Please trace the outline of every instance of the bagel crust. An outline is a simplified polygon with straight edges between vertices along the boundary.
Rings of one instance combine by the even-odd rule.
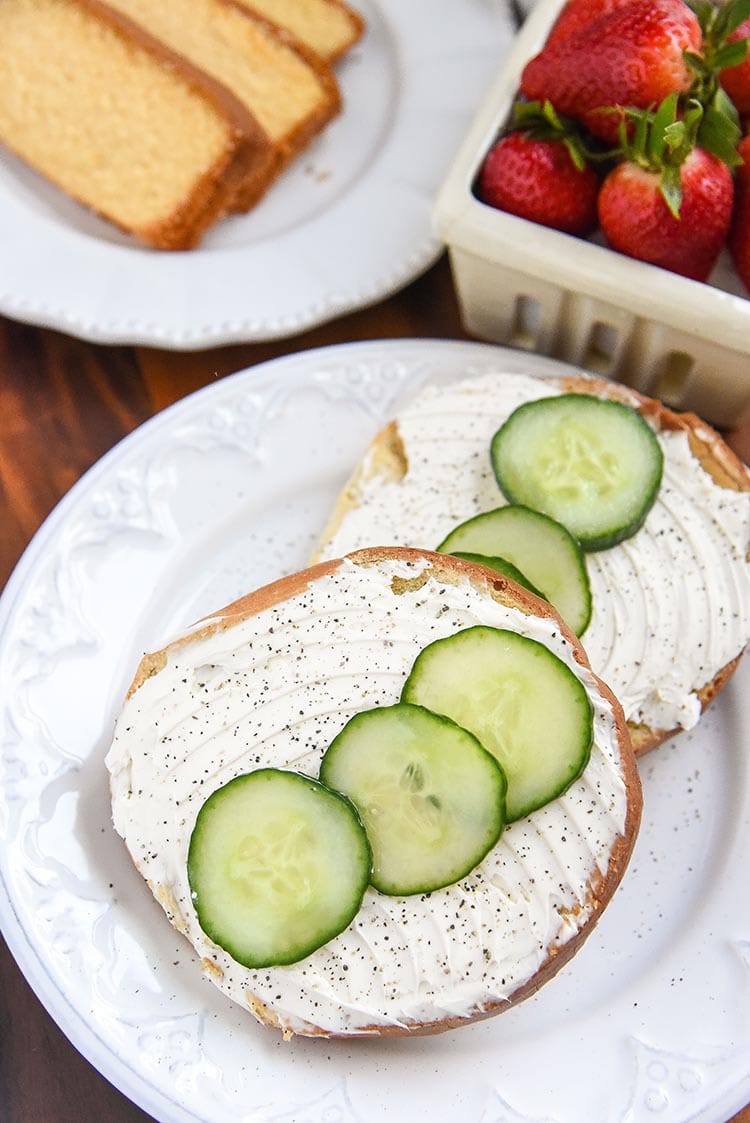
[[[207,977],[262,1022],[289,1036],[389,1036],[440,1032],[495,1014],[537,991],[576,951],[593,928],[625,871],[642,811],[640,785],[622,708],[593,672],[579,643],[548,604],[493,571],[443,555],[403,548],[376,548],[326,562],[258,590],[199,623],[161,651],[144,657],[130,688],[108,757],[114,821],[136,864],[175,927],[191,940]],[[198,810],[211,793],[237,776],[261,767],[289,768],[315,777],[328,744],[354,713],[396,701],[416,656],[428,643],[477,624],[508,628],[545,644],[583,683],[594,710],[594,743],[588,768],[563,796],[506,829],[497,845],[474,871],[454,886],[424,895],[389,897],[368,888],[360,913],[344,932],[295,965],[254,970],[239,965],[201,931],[191,901],[186,868],[187,850]]]
[[[640,531],[617,546],[585,556],[593,594],[593,618],[582,640],[595,670],[611,687],[624,707],[637,755],[647,751],[681,730],[691,728],[730,678],[750,637],[750,473],[714,430],[693,414],[679,414],[627,387],[584,375],[554,378],[498,373],[425,389],[377,435],[343,491],[324,530],[313,560],[337,556],[382,540],[433,549],[461,522],[506,503],[492,472],[488,448],[493,435],[515,408],[525,402],[562,393],[581,393],[620,401],[638,410],[656,434],[665,456],[664,478],[657,500]]]

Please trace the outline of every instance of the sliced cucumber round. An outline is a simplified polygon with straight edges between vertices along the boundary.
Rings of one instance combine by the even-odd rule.
[[[593,710],[585,688],[569,668],[543,644],[510,631],[479,625],[432,643],[419,654],[402,690],[402,700],[417,704],[447,716],[471,732],[500,763],[507,779],[506,822],[515,821],[559,796],[579,777],[588,762],[593,736]]]
[[[590,585],[584,556],[579,544],[562,524],[534,510],[518,505],[509,505],[478,515],[456,527],[438,547],[439,552],[469,551],[484,555],[499,556],[521,571],[528,587],[549,601],[578,636],[582,635],[590,621],[592,607]]]
[[[352,803],[315,780],[297,773],[268,768],[239,776],[212,794],[201,808],[189,843],[188,878],[198,919],[204,933],[244,967],[255,968],[295,963],[343,931],[358,912],[370,878],[371,852],[365,832]]]
[[[542,592],[529,582],[523,573],[514,565],[503,557],[495,556],[488,556],[483,554],[460,550],[445,551],[441,547],[440,552],[448,552],[453,556],[473,563],[482,565],[495,571],[513,581],[542,599],[547,599]]]
[[[663,454],[656,436],[638,412],[623,403],[582,394],[567,394],[526,403],[516,409],[492,438],[491,459],[498,484],[508,500],[541,511],[565,525],[586,550],[599,550],[611,547],[634,534],[641,527],[656,498],[662,477]]]
[[[473,735],[450,720],[417,706],[402,703],[356,714],[332,742],[323,759],[320,772],[322,782],[346,794],[359,809],[373,852],[372,885],[386,895],[404,895],[428,892],[453,884],[474,869],[498,840],[504,826],[506,780],[499,765]]]

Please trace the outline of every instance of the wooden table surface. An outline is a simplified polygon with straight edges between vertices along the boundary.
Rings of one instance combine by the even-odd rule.
[[[461,327],[446,261],[440,263],[393,298],[299,336],[278,342],[236,346],[199,353],[179,354],[145,349],[94,346],[51,331],[0,320],[0,521],[0,588],[4,587],[10,573],[44,518],[81,475],[118,440],[173,402],[231,372],[268,359],[317,346],[362,339],[410,336],[468,338]],[[0,1123],[141,1123],[151,1118],[123,1097],[76,1052],[37,1001],[0,938]],[[750,462],[750,424],[728,437],[736,449]],[[750,1106],[735,1117],[736,1123],[750,1123]]]

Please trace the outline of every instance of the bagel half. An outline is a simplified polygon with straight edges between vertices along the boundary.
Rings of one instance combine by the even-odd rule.
[[[108,756],[114,821],[140,871],[172,922],[192,943],[208,978],[230,997],[286,1036],[384,1036],[443,1031],[504,1010],[536,991],[573,955],[593,928],[625,871],[642,811],[640,784],[621,706],[591,671],[580,644],[546,603],[490,570],[445,556],[416,550],[382,547],[324,563],[259,590],[200,623],[158,653],[144,656],[128,694]],[[198,810],[211,793],[235,777],[260,767],[288,768],[316,777],[325,748],[355,712],[396,702],[416,656],[428,643],[476,624],[507,628],[545,643],[583,683],[594,709],[594,741],[587,769],[562,797],[506,828],[497,845],[469,876],[442,891],[408,897],[389,897],[368,888],[361,910],[345,931],[295,965],[251,970],[238,964],[201,931],[191,900],[186,870],[188,846]]]
[[[340,497],[312,560],[336,557],[372,544],[399,544],[433,549],[461,522],[506,503],[491,471],[490,439],[515,408],[525,402],[562,393],[582,393],[621,401],[640,411],[655,432],[664,452],[664,476],[659,495],[642,528],[631,538],[610,549],[586,555],[594,612],[582,641],[595,671],[606,681],[623,705],[637,754],[645,752],[681,730],[691,728],[731,676],[750,637],[750,473],[711,427],[694,415],[676,413],[622,385],[588,377],[538,377],[498,372],[423,390],[373,441]]]

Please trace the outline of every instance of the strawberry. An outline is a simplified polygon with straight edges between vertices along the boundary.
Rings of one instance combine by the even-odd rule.
[[[599,193],[598,210],[600,224],[608,244],[617,251],[697,280],[706,280],[722,248],[731,222],[734,188],[729,164],[735,166],[742,161],[714,116],[708,116],[700,102],[693,100],[682,110],[676,92],[664,100],[655,112],[629,109],[621,128],[621,153],[625,158],[607,176]],[[702,146],[702,139],[715,144],[718,155]],[[630,125],[630,140],[625,136]]]
[[[587,26],[600,16],[632,2],[632,0],[568,0],[558,16],[551,30],[547,39],[548,44],[556,40],[564,38],[574,31]]]
[[[661,190],[661,174],[631,161],[622,161],[605,178],[599,195],[598,208],[600,225],[609,245],[620,252],[696,280],[704,281],[712,270],[726,237],[732,213],[733,183],[730,169],[717,157],[701,148],[694,148],[684,161],[680,170],[682,198],[678,218],[671,210]]]
[[[558,111],[583,123],[595,135],[610,143],[618,137],[620,114],[598,112],[602,107],[633,106],[645,109],[660,102],[670,93],[687,91],[693,81],[693,74],[683,56],[684,50],[694,55],[700,52],[702,36],[698,19],[682,0],[634,0],[624,6],[603,13],[568,35],[548,43],[525,67],[521,79],[521,90],[529,99],[549,99]]]
[[[750,293],[750,136],[746,136],[739,144],[739,153],[745,162],[737,171],[735,186],[735,209],[729,239],[729,246],[735,268],[746,288]]]
[[[479,178],[478,193],[482,201],[501,210],[571,234],[584,235],[592,231],[597,220],[596,203],[599,181],[595,171],[588,165],[579,171],[562,141],[534,139],[524,132],[515,131],[506,135],[491,148],[484,161]]]
[[[477,193],[482,201],[504,211],[571,234],[584,235],[592,231],[596,223],[596,199],[600,182],[597,174],[587,162],[578,138],[567,122],[562,121],[549,103],[518,103],[515,108],[516,123],[525,126],[507,134],[493,145],[484,160],[478,180]]]
[[[721,84],[739,112],[744,113],[750,112],[750,56],[747,43],[750,38],[750,18],[747,18],[728,38],[728,43],[745,43],[745,57],[738,64],[722,69],[720,75]]]

